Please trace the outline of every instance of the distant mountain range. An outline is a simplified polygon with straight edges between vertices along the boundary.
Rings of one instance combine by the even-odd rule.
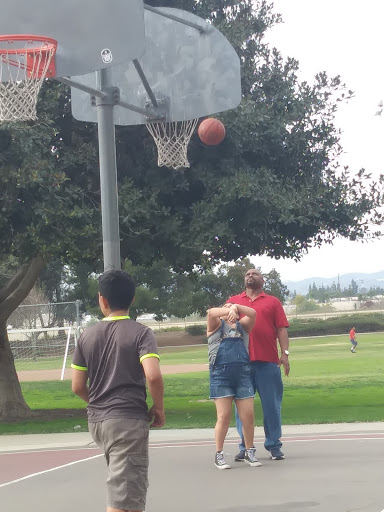
[[[339,281],[341,289],[348,288],[353,279],[357,284],[360,292],[368,291],[372,287],[380,287],[384,288],[384,270],[376,273],[355,273],[341,274],[341,275],[329,278],[321,277],[313,277],[298,281],[287,281],[283,280],[283,284],[288,287],[289,291],[304,295],[308,293],[309,287],[315,283],[317,287],[322,285],[327,286],[331,286],[334,282],[336,285]]]

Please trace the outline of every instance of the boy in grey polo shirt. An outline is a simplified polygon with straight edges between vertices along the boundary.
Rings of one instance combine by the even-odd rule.
[[[165,419],[163,403],[164,387],[160,370],[157,344],[152,330],[129,318],[129,308],[135,296],[135,284],[133,278],[123,271],[109,270],[99,277],[99,306],[105,317],[101,322],[85,330],[80,338],[73,357],[72,391],[88,403],[87,410],[89,429],[94,440],[104,452],[108,468],[107,490],[108,498],[107,512],[139,512],[144,511],[148,484],[148,449],[149,427],[160,427],[164,425]],[[154,404],[148,412],[146,401],[146,382]]]

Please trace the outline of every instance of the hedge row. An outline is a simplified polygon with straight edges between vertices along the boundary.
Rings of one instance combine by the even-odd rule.
[[[384,331],[384,315],[378,313],[373,314],[355,314],[329,318],[324,320],[320,319],[294,319],[290,320],[289,336],[292,338],[297,337],[317,336],[326,335],[348,334],[352,327],[356,327],[356,332],[377,332]]]
[[[289,336],[292,338],[297,337],[318,336],[340,334],[348,334],[352,327],[356,327],[356,332],[377,332],[384,331],[384,315],[379,313],[372,314],[361,314],[345,315],[337,317],[333,317],[326,319],[301,319],[299,318],[290,320]],[[200,336],[206,334],[206,324],[200,325],[191,325],[186,327],[186,332],[193,336]]]
[[[196,325],[192,325],[186,326],[186,328],[185,329],[188,334],[192,336],[198,336],[205,335],[206,333],[207,328],[206,324],[202,325],[198,324]]]

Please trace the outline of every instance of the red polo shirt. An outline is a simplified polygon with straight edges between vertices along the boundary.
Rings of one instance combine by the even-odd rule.
[[[277,346],[277,328],[284,327],[290,327],[281,303],[276,297],[261,292],[253,301],[244,291],[242,294],[230,297],[228,301],[253,308],[256,312],[256,323],[250,334],[249,345],[249,353],[251,361],[262,361],[279,363],[279,358]]]

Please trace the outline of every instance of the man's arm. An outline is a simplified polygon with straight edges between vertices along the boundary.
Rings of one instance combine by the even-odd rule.
[[[89,389],[87,384],[88,378],[88,372],[84,370],[72,369],[72,391],[81,398],[87,403],[89,402]]]
[[[148,357],[142,360],[142,364],[147,383],[148,389],[149,392],[153,401],[153,405],[149,412],[150,416],[153,420],[150,427],[161,427],[165,424],[164,401],[164,385],[159,363],[159,359],[156,357]]]
[[[286,355],[284,351],[289,349],[289,341],[288,332],[286,327],[279,327],[281,328],[277,328],[277,337],[280,345],[281,353],[280,362],[284,367],[285,375],[288,376],[290,370],[289,359],[288,355]]]

